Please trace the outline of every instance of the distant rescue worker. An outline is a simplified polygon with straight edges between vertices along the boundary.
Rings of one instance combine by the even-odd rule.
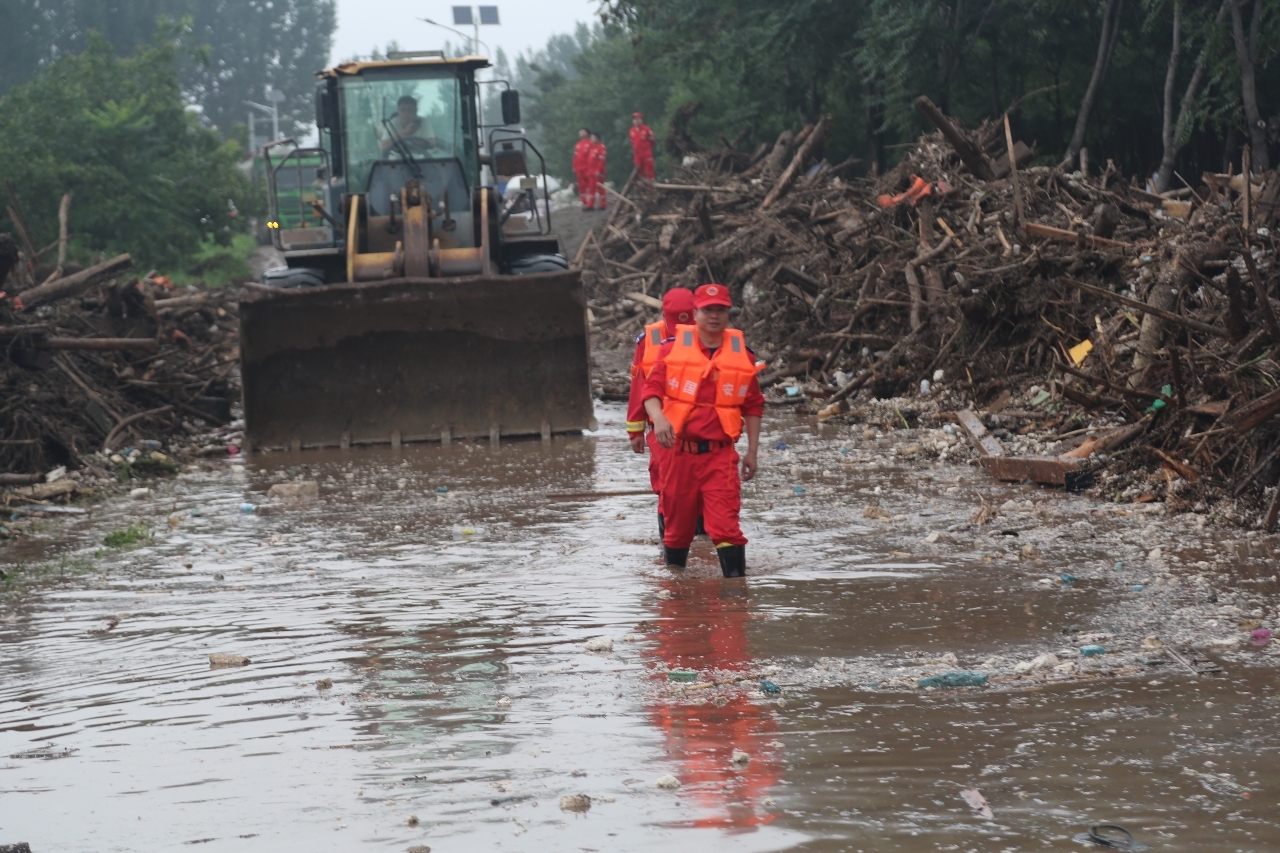
[[[652,130],[643,121],[643,115],[639,112],[634,112],[632,118],[632,126],[629,132],[630,140],[633,150],[633,159],[638,177],[651,182],[655,180],[654,159],[654,147],[655,137]]]
[[[590,157],[590,170],[592,174],[592,196],[593,202],[590,206],[602,210],[607,208],[606,190],[604,185],[607,175],[607,150],[598,133],[592,132],[590,136],[592,145]]]
[[[677,326],[692,323],[694,313],[693,292],[681,286],[667,291],[662,300],[662,318],[646,326],[637,341],[631,369],[631,380],[626,427],[633,451],[643,453],[647,443],[650,452],[649,471],[653,491],[659,495],[658,512],[659,536],[664,534],[664,522],[661,495],[662,470],[670,451],[659,444],[652,429],[647,429],[649,422],[645,409],[643,390],[647,379],[658,362],[659,353],[664,343],[674,338]]]
[[[727,287],[719,284],[703,284],[694,293],[694,325],[678,325],[674,339],[664,344],[642,394],[659,445],[673,451],[665,462],[660,499],[664,520],[664,552],[668,566],[685,567],[699,514],[703,515],[706,532],[715,545],[724,577],[743,577],[746,572],[745,547],[747,540],[740,529],[741,481],[749,481],[757,473],[759,436],[764,404],[757,377],[757,366],[740,330],[727,328],[731,303]],[[745,427],[748,443],[739,478],[739,457],[734,446]]]
[[[575,146],[573,156],[573,168],[581,202],[584,207],[590,207],[592,203],[589,199],[588,193],[591,186],[590,173],[590,163],[592,144],[590,133],[587,128],[583,127],[578,130],[579,138]]]

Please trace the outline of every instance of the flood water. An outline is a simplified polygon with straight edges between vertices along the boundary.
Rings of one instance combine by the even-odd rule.
[[[28,841],[34,851],[272,850],[597,851],[1021,851],[1098,849],[1078,836],[1093,824],[1119,823],[1155,851],[1263,851],[1280,849],[1276,666],[1230,666],[1216,679],[1161,666],[1140,674],[1002,690],[917,692],[878,689],[882,678],[909,671],[913,660],[952,652],[973,667],[987,655],[1056,641],[1065,627],[1107,618],[1102,595],[1040,592],[1010,564],[972,547],[920,546],[922,532],[968,518],[977,490],[1044,495],[1031,487],[994,487],[978,469],[949,466],[931,478],[840,464],[841,432],[781,417],[767,421],[764,441],[763,474],[743,492],[750,575],[746,580],[721,580],[709,542],[698,540],[689,570],[678,575],[660,566],[652,496],[562,499],[563,494],[644,489],[646,460],[629,452],[619,407],[600,407],[600,432],[544,442],[464,443],[266,455],[162,486],[150,501],[118,501],[65,528],[70,546],[93,564],[4,601],[0,629],[0,844]],[[93,553],[105,532],[142,518],[157,530],[153,541],[133,550]],[[295,477],[320,481],[321,500],[290,507],[265,498],[270,484]],[[1084,536],[1053,555],[1064,565],[1111,558]],[[865,495],[876,485],[902,525],[864,519]],[[247,655],[247,667],[210,669],[209,653]],[[995,814],[984,819],[959,795],[978,788]],[[590,795],[587,812],[562,811],[561,796]],[[1089,518],[1085,499],[1058,496],[1064,511]],[[585,640],[612,637],[613,653],[585,653]],[[777,678],[784,702],[760,691],[761,677]],[[693,683],[668,680],[668,670],[694,671]],[[681,782],[674,791],[653,784],[667,774]]]

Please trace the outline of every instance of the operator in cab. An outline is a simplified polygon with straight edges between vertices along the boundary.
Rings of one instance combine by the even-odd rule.
[[[714,283],[700,286],[694,293],[694,325],[678,325],[673,339],[662,346],[658,361],[644,385],[644,404],[659,444],[672,451],[665,464],[660,500],[664,519],[664,554],[668,566],[685,568],[699,513],[703,516],[706,532],[714,544],[725,578],[746,576],[745,546],[748,541],[740,529],[741,482],[752,480],[758,469],[758,448],[764,399],[759,387],[756,362],[740,330],[728,328],[730,301],[728,287]],[[734,446],[744,430],[749,440],[739,475],[739,457]]]
[[[394,145],[396,140],[422,140],[417,145],[428,149],[438,147],[438,140],[431,130],[429,122],[418,114],[418,100],[408,94],[398,98],[396,114],[388,123],[394,136],[385,135],[382,129],[378,129],[381,150],[385,155]]]

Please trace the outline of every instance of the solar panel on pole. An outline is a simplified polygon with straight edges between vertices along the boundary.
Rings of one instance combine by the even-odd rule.
[[[452,6],[453,18],[454,26],[465,25],[469,26],[474,24],[473,15],[473,11],[471,6]]]
[[[480,24],[485,25],[499,25],[499,14],[497,6],[479,6],[479,12]]]

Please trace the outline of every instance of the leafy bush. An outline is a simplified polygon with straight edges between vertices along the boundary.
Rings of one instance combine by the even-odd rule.
[[[151,537],[151,530],[143,522],[139,521],[127,527],[113,531],[104,538],[104,544],[113,548],[122,548],[149,541]]]

